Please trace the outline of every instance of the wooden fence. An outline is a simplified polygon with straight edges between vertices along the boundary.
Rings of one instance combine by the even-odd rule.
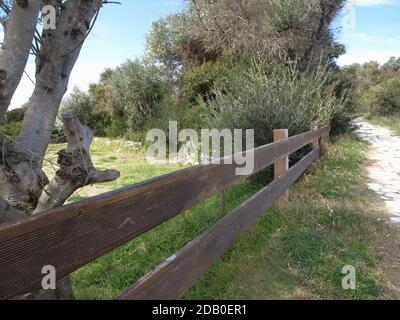
[[[50,265],[55,267],[58,279],[65,277],[81,267],[167,221],[204,200],[223,191],[230,186],[249,177],[236,175],[237,164],[212,164],[193,167],[149,180],[132,186],[98,196],[16,222],[0,225],[0,300],[41,289],[43,267]],[[281,197],[286,194],[290,187],[318,157],[322,148],[317,142],[330,135],[328,126],[254,149],[255,167],[254,174],[274,164],[281,167],[289,155],[310,144],[314,147],[312,151],[299,162],[288,170],[281,171],[273,182],[250,199],[227,215],[203,234],[191,242],[119,296],[118,299],[178,299],[194,284],[197,278],[245,232]]]

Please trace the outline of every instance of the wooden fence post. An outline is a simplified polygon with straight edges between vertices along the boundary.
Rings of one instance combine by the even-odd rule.
[[[315,140],[311,143],[311,147],[314,149],[320,146],[321,148],[321,150],[320,155],[321,155],[325,154],[328,149],[329,141],[329,131],[328,133],[324,133],[320,138]],[[321,127],[317,126],[312,126],[311,129],[311,131],[315,131],[319,129]]]
[[[329,132],[323,134],[320,140],[321,148],[321,154],[325,154],[328,150],[330,142],[330,137]]]
[[[275,180],[282,176],[284,174],[289,170],[289,156],[288,156],[276,161],[274,164],[274,178]],[[274,138],[274,142],[278,142],[289,138],[289,133],[288,129],[277,129],[273,131]],[[290,193],[288,189],[287,191],[277,202],[278,206],[284,205],[284,204],[288,203],[290,198]]]
[[[312,141],[311,146],[313,149],[318,148],[320,143],[320,139],[315,139],[317,140]],[[318,124],[317,126],[313,126],[311,127],[311,131],[315,131],[319,129],[319,128]]]

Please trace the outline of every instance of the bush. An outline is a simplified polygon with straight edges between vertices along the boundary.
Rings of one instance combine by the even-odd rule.
[[[376,115],[387,116],[400,115],[400,78],[396,77],[389,80],[381,84],[374,97],[372,100],[372,113]]]
[[[282,66],[266,64],[261,65],[255,64],[247,71],[232,75],[226,84],[224,90],[215,91],[215,99],[210,103],[220,128],[239,129],[254,129],[256,147],[273,142],[273,129],[288,128],[290,136],[296,135],[310,130],[312,125],[324,125],[329,124],[334,115],[342,111],[343,107],[343,101],[337,98],[327,82],[328,72],[322,68],[313,73],[301,73],[296,70]],[[309,151],[304,149],[292,156],[293,163],[303,157],[304,153]],[[267,182],[271,177],[271,171],[267,170],[267,177],[263,173],[255,178]]]
[[[272,142],[273,129],[282,128],[288,128],[291,136],[310,130],[312,124],[324,125],[329,123],[335,114],[343,110],[343,101],[336,98],[331,89],[327,85],[327,71],[321,70],[314,73],[301,73],[294,69],[289,69],[276,65],[271,72],[271,65],[254,65],[247,71],[231,76],[224,90],[215,90],[215,100],[210,101],[210,105],[217,114],[219,121],[219,127],[235,129],[255,129],[256,146]]]
[[[205,101],[212,99],[212,92],[215,87],[224,77],[227,73],[227,67],[219,63],[213,63],[209,62],[193,68],[189,71],[184,74],[182,78],[182,94],[185,99],[191,104],[196,103],[198,97],[200,96]]]
[[[78,117],[83,124],[91,128],[94,132],[96,136],[104,136],[106,133],[106,129],[110,122],[110,116],[105,112],[101,110],[98,110],[95,99],[92,94],[84,92],[77,87],[75,87],[71,93],[62,103],[60,110],[61,115],[68,113],[72,113]],[[57,127],[59,131],[62,131],[62,124],[60,119],[58,119],[56,127]]]
[[[125,129],[132,131],[139,131],[160,112],[160,105],[162,101],[168,93],[168,87],[166,81],[163,77],[161,70],[156,65],[146,65],[137,61],[129,61],[115,69],[109,80],[110,90],[110,100],[113,110],[113,117],[118,116],[125,119]]]
[[[93,103],[90,95],[84,92],[77,87],[74,87],[71,93],[62,103],[60,108],[60,112],[63,116],[63,114],[72,113],[78,117],[82,123],[87,124],[85,125],[90,125],[90,119],[93,113]]]
[[[343,107],[341,111],[335,113],[331,121],[331,135],[336,135],[348,133],[354,131],[357,127],[352,123],[355,117],[358,98],[357,93],[357,89],[355,84],[357,80],[357,74],[353,68],[345,68],[338,72],[335,72],[331,81],[333,85],[334,89],[335,95],[338,99],[343,101]]]
[[[7,121],[7,123],[16,122],[22,122],[24,117],[24,115],[27,109],[26,107],[21,107],[23,108],[19,108],[8,111],[6,115]]]
[[[22,121],[17,122],[13,121],[15,122],[10,122],[2,126],[1,127],[2,132],[11,137],[14,139],[18,136],[22,128]],[[4,136],[2,134],[0,138],[2,141],[4,138]]]

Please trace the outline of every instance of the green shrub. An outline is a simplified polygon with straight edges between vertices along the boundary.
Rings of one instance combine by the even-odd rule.
[[[377,115],[385,116],[400,115],[400,77],[395,77],[383,83],[377,91],[372,101],[372,112]]]
[[[224,77],[227,73],[227,68],[223,65],[219,63],[211,63],[209,62],[193,68],[189,71],[184,74],[182,78],[182,94],[187,101],[192,104],[196,103],[198,96],[202,97],[204,101],[212,99],[213,94],[212,92],[215,87]]]
[[[21,107],[23,108],[19,108],[8,111],[6,115],[7,121],[8,123],[15,122],[22,122],[27,108],[25,107]]]
[[[340,111],[335,113],[331,121],[331,135],[337,135],[347,133],[354,131],[356,127],[353,122],[356,114],[357,101],[358,97],[356,88],[357,74],[353,68],[346,68],[334,73],[331,80],[334,90],[334,94],[338,99],[343,101],[343,107]]]
[[[240,129],[254,129],[256,147],[273,142],[273,129],[288,128],[290,137],[310,130],[311,126],[329,124],[335,114],[343,111],[343,101],[335,96],[334,92],[327,82],[329,72],[321,68],[317,72],[301,73],[294,69],[283,66],[275,65],[271,69],[271,65],[255,64],[249,70],[231,75],[223,90],[215,90],[215,100],[210,101],[210,105],[215,114],[219,128]],[[271,176],[271,169],[257,176],[256,180],[268,181]],[[292,156],[292,162],[298,161],[309,149],[304,149]]]
[[[1,127],[2,132],[3,132],[7,135],[13,137],[11,138],[16,138],[19,134],[21,130],[22,126],[22,121],[18,121],[20,122],[10,122],[2,126]],[[3,138],[5,137],[0,137],[1,140],[5,139]]]
[[[126,135],[126,128],[124,119],[120,117],[114,117],[111,121],[109,125],[105,128],[105,135],[110,138],[118,138]]]
[[[77,87],[74,87],[71,93],[62,103],[60,110],[60,114],[72,113],[78,117],[82,123],[87,124],[85,125],[90,125],[90,118],[93,113],[93,102],[89,94],[81,90]]]
[[[160,110],[160,104],[169,91],[166,81],[163,77],[160,69],[154,65],[146,65],[138,61],[129,61],[115,69],[109,80],[110,90],[110,102],[112,106],[114,116],[119,116],[125,119],[125,129],[133,131],[139,130],[143,130],[147,123],[157,116]]]
[[[218,117],[219,127],[235,129],[255,129],[255,142],[257,146],[272,142],[273,129],[288,128],[291,136],[310,130],[312,124],[324,125],[329,123],[335,114],[343,110],[343,101],[337,98],[327,84],[327,71],[321,69],[317,72],[311,73],[301,73],[296,70],[278,66],[272,71],[265,72],[264,65],[254,65],[250,70],[231,75],[226,87],[222,90],[215,90],[215,99],[209,102]],[[269,64],[267,70],[271,69]]]
[[[71,93],[62,103],[60,110],[60,114],[62,115],[67,113],[71,113],[75,115],[79,118],[81,122],[91,128],[94,132],[96,136],[102,136],[106,135],[106,129],[110,124],[111,120],[110,115],[106,112],[97,108],[96,101],[92,94],[84,92],[77,87],[75,87]],[[57,126],[58,130],[62,130],[62,124],[60,118],[57,121]]]

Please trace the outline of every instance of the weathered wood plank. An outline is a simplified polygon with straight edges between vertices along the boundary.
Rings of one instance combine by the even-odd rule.
[[[69,205],[52,211],[17,222],[0,225],[0,298],[6,298],[36,290],[41,287],[42,269],[44,265],[53,265],[57,271],[57,278],[61,278],[108,252],[163,223],[203,200],[246,178],[235,174],[236,165],[212,165],[193,167],[112,192]],[[329,126],[314,132],[308,132],[288,139],[282,142],[264,146],[255,150],[255,173],[272,164],[277,159],[285,156],[305,146],[316,138],[329,131]]]
[[[285,157],[274,162],[274,179],[278,178],[287,172],[289,168],[289,156]],[[274,137],[274,141],[276,142],[288,139],[289,135],[289,133],[288,129],[277,129],[273,131]],[[288,203],[290,198],[290,194],[289,190],[287,190],[278,201],[279,206],[282,206]]]
[[[199,237],[194,240],[167,260],[153,271],[140,280],[117,298],[121,300],[170,300],[179,299],[212,264],[219,257],[244,233],[253,225],[256,223],[257,219],[265,213],[275,202],[306,170],[318,157],[320,152],[319,147],[316,148],[286,173],[254,196],[249,200],[217,223],[209,230]]]

